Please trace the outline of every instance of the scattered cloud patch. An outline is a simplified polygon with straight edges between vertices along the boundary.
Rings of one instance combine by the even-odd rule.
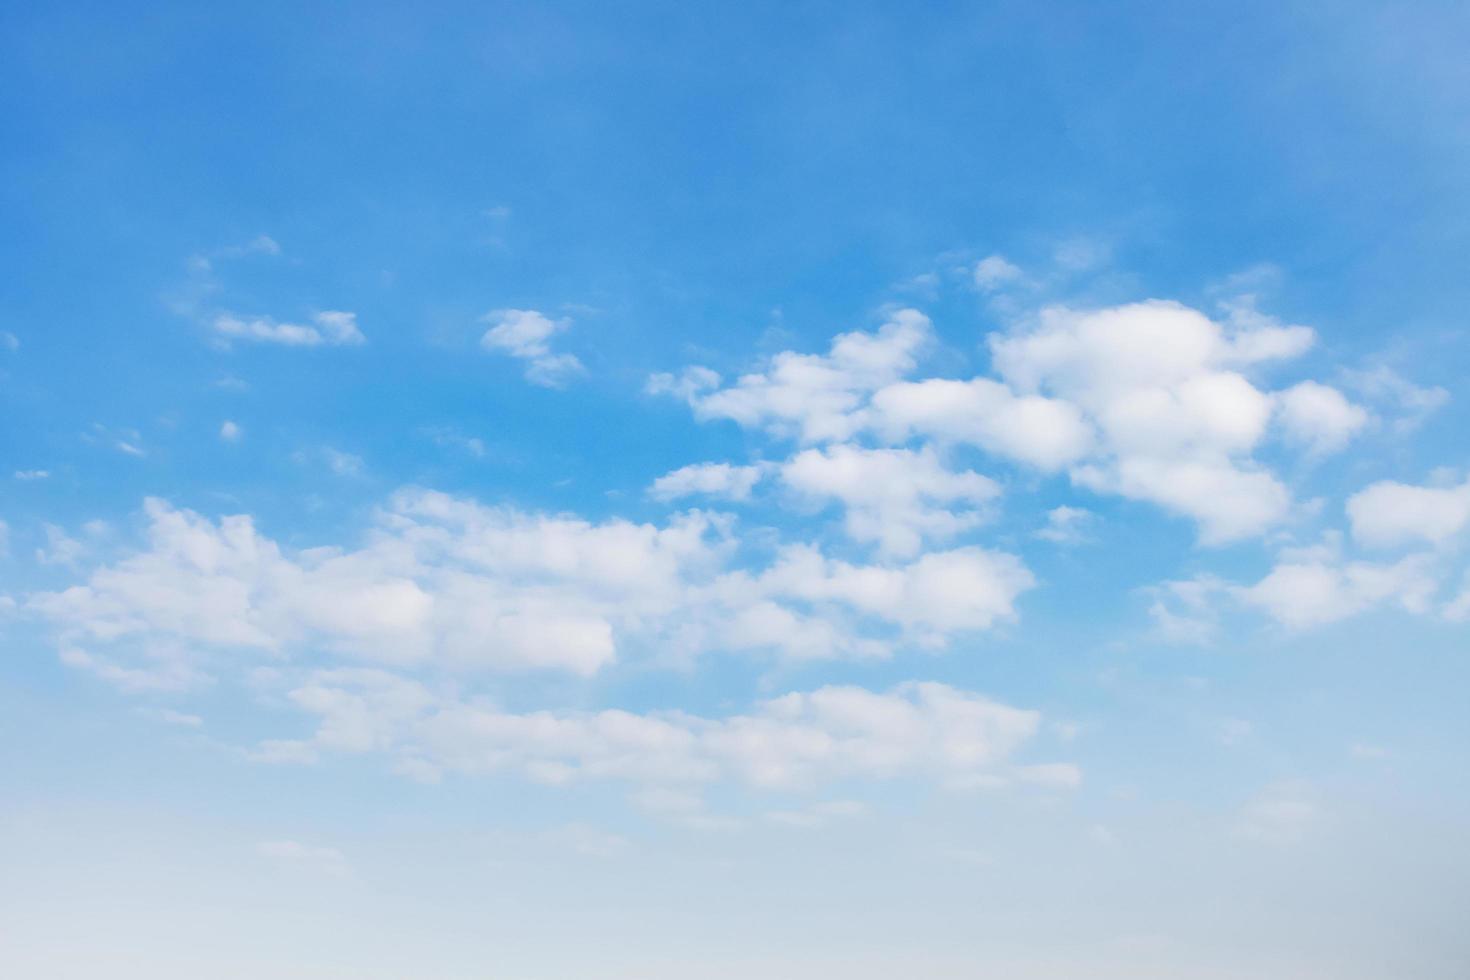
[[[1371,547],[1386,547],[1423,543],[1441,545],[1460,535],[1470,524],[1470,478],[1458,484],[1443,486],[1419,486],[1390,481],[1379,481],[1358,492],[1347,500],[1346,509],[1354,538]]]
[[[357,346],[365,343],[366,339],[356,324],[356,313],[341,311],[323,311],[313,315],[311,324],[279,322],[269,317],[244,317],[229,313],[220,313],[210,322],[215,336],[223,342],[241,341],[301,347],[336,346]]]
[[[625,711],[509,713],[489,705],[439,697],[419,683],[382,672],[358,669],[321,672],[289,695],[298,707],[320,718],[315,736],[301,745],[303,758],[326,752],[386,752],[407,772],[419,774],[517,772],[530,779],[555,785],[591,780],[618,780],[644,787],[638,798],[667,812],[697,814],[702,804],[691,794],[700,786],[727,781],[767,790],[802,790],[846,779],[881,780],[922,776],[957,788],[982,775],[1003,782],[1053,775],[1053,768],[1016,766],[1010,760],[1037,732],[1041,716],[940,684],[911,682],[882,693],[851,687],[827,687],[765,700],[749,713],[710,719],[681,712],[630,713]],[[816,807],[818,816],[852,815],[850,804],[841,804],[841,813]],[[679,793],[649,795],[648,787],[670,787]],[[1072,767],[1063,765],[1067,779],[1049,779],[1073,786]]]
[[[758,464],[740,466],[726,463],[699,463],[685,466],[659,477],[649,488],[649,495],[661,501],[669,501],[690,496],[701,496],[732,501],[744,501],[749,499],[754,488],[770,469],[766,465]]]
[[[664,526],[526,513],[412,489],[396,495],[381,512],[367,544],[358,549],[318,548],[291,553],[259,533],[249,516],[227,517],[217,523],[159,500],[147,501],[147,547],[92,571],[83,585],[30,597],[27,608],[53,623],[66,645],[101,644],[132,648],[170,644],[193,650],[255,650],[273,656],[292,649],[322,649],[350,659],[403,664],[433,662],[468,669],[558,669],[587,675],[616,660],[619,650],[691,657],[705,651],[762,652],[802,659],[888,655],[897,644],[942,649],[955,635],[988,629],[1015,616],[1014,599],[1035,583],[1028,569],[1013,555],[974,547],[927,553],[908,564],[863,565],[829,559],[809,545],[780,546],[762,568],[731,567],[735,543],[731,519],[697,511],[676,515]],[[73,562],[82,556],[60,535],[51,550]]]
[[[1349,402],[1337,389],[1312,381],[1304,381],[1280,393],[1278,414],[1287,438],[1317,454],[1323,455],[1339,451],[1368,424],[1370,417],[1366,410]]]
[[[1037,537],[1057,544],[1068,545],[1080,544],[1088,540],[1088,529],[1096,523],[1097,518],[1094,513],[1086,509],[1065,505],[1048,510],[1046,525],[1035,533]]]
[[[984,506],[1000,496],[1000,488],[992,479],[970,471],[948,470],[933,450],[869,449],[848,445],[836,445],[801,452],[780,468],[781,479],[788,488],[812,500],[837,500],[844,507],[846,533],[856,541],[874,543],[887,555],[910,556],[920,552],[926,540],[945,540],[980,523],[985,518]]]
[[[552,320],[537,310],[503,309],[486,314],[481,320],[492,325],[481,338],[481,346],[487,350],[505,354],[526,362],[525,376],[528,381],[546,387],[561,388],[574,376],[585,373],[585,368],[574,355],[553,352],[550,343],[552,337],[566,330],[572,324],[569,319]]]
[[[1022,270],[1000,254],[993,254],[980,260],[975,264],[972,275],[974,284],[983,291],[991,292],[1017,281],[1022,277]]]

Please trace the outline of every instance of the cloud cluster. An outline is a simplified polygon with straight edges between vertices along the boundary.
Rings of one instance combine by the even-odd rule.
[[[279,657],[325,654],[384,664],[432,664],[459,670],[557,669],[588,676],[624,654],[688,657],[711,651],[757,651],[799,658],[887,655],[896,643],[942,648],[954,634],[985,629],[1014,615],[1014,600],[1035,581],[1015,556],[974,547],[928,553],[906,564],[864,565],[829,559],[810,544],[780,545],[763,564],[738,563],[732,518],[698,511],[678,514],[662,525],[584,519],[491,507],[429,491],[407,490],[388,501],[362,547],[288,550],[260,533],[247,515],[211,520],[156,499],[147,502],[147,546],[92,570],[83,585],[29,596],[26,608],[52,623],[74,664],[117,678],[116,670],[145,670],[156,649],[254,652]]]
[[[553,336],[566,330],[572,322],[568,319],[552,320],[537,310],[503,309],[486,314],[481,321],[491,325],[481,338],[481,346],[486,350],[505,354],[526,362],[525,376],[528,381],[546,387],[558,388],[585,370],[579,359],[570,354],[553,352],[550,343]]]
[[[1368,423],[1368,413],[1329,385],[1306,381],[1277,393],[1263,388],[1253,376],[1266,366],[1298,357],[1312,346],[1315,334],[1307,327],[1280,324],[1253,311],[1221,323],[1178,303],[1154,300],[1095,310],[1050,307],[987,339],[995,377],[911,379],[932,332],[928,319],[915,310],[896,310],[876,332],[840,334],[825,355],[778,353],[766,366],[727,385],[713,370],[697,367],[651,379],[650,389],[686,399],[700,419],[726,419],[806,444],[856,444],[860,439],[895,448],[918,442],[920,451],[965,445],[1043,472],[1065,471],[1076,486],[1155,504],[1196,521],[1204,543],[1218,544],[1260,534],[1285,519],[1293,502],[1287,488],[1254,454],[1273,434],[1317,454],[1338,450]],[[851,445],[804,453],[844,454],[845,459],[865,451]],[[985,273],[991,282],[1006,271],[993,264]],[[914,529],[899,535],[913,548]]]
[[[1382,480],[1351,496],[1346,504],[1353,548],[1340,532],[1328,532],[1318,545],[1280,548],[1264,577],[1244,585],[1209,576],[1166,584],[1156,591],[1152,614],[1166,635],[1174,639],[1204,639],[1213,634],[1222,601],[1260,612],[1294,631],[1328,625],[1377,609],[1395,608],[1414,615],[1438,614],[1452,621],[1470,616],[1470,591],[1447,600],[1442,595],[1458,561],[1456,548],[1470,522],[1470,482],[1427,487]],[[1398,557],[1384,558],[1383,549],[1401,549]]]
[[[692,788],[724,780],[767,789],[809,789],[841,780],[921,776],[956,788],[999,785],[1011,780],[1075,785],[1076,768],[1066,763],[1025,766],[1012,764],[1012,756],[1039,732],[1039,713],[1012,707],[938,683],[908,682],[882,693],[840,685],[787,694],[762,702],[749,713],[712,718],[676,711],[637,714],[621,710],[508,712],[490,704],[439,694],[419,682],[379,670],[357,668],[316,672],[288,695],[298,708],[315,719],[315,731],[307,740],[266,742],[257,751],[272,761],[309,762],[324,753],[386,752],[403,774],[434,779],[445,773],[513,772],[538,781],[557,784],[583,780],[616,780],[634,784]],[[689,797],[663,793],[642,797],[656,809],[686,811],[698,807]]]

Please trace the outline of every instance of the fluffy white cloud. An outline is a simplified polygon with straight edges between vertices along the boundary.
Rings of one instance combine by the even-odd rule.
[[[813,603],[840,603],[859,612],[911,628],[934,645],[942,645],[949,633],[988,629],[998,621],[1013,618],[1015,598],[1036,584],[1033,576],[1015,555],[972,547],[928,553],[906,566],[855,565],[824,557],[815,547],[799,545],[786,548],[777,562],[757,580],[763,592]]]
[[[1074,481],[1093,490],[1149,501],[1194,518],[1200,525],[1202,542],[1216,545],[1260,532],[1283,519],[1290,505],[1289,491],[1272,475],[1263,469],[1247,468],[1220,457],[1207,455],[1181,458],[1127,457],[1119,459],[1111,466],[1080,466],[1073,474]]]
[[[1280,393],[1278,413],[1288,439],[1321,454],[1335,452],[1342,449],[1369,421],[1369,415],[1364,409],[1353,404],[1337,389],[1311,381],[1304,381]]]
[[[227,442],[232,442],[237,441],[241,438],[243,431],[239,424],[230,420],[225,420],[220,427],[219,435],[220,439]]]
[[[1291,498],[1279,480],[1247,458],[1266,430],[1272,408],[1270,396],[1258,389],[1237,369],[1302,353],[1314,340],[1308,328],[1263,322],[1229,332],[1203,314],[1175,303],[1152,301],[1094,311],[1044,310],[1034,328],[990,339],[993,361],[1002,378],[1019,393],[1048,395],[1074,404],[1097,429],[1100,439],[1091,461],[1073,471],[1075,479],[1093,489],[1149,501],[1196,519],[1205,542],[1222,542],[1258,533],[1285,517]]]
[[[1394,604],[1410,612],[1423,613],[1430,608],[1438,583],[1423,556],[1412,556],[1391,564],[1356,561],[1343,561],[1327,556],[1317,557],[1303,556],[1282,561],[1255,585],[1238,590],[1238,596],[1249,605],[1260,608],[1282,624],[1294,628],[1306,628],[1324,625],[1351,617],[1383,604]]]
[[[1418,486],[1389,481],[1375,483],[1353,495],[1347,502],[1346,508],[1354,537],[1367,545],[1388,546],[1421,542],[1440,544],[1454,537],[1470,525],[1470,479],[1457,485],[1445,486]]]
[[[807,442],[848,439],[862,428],[861,406],[870,393],[903,376],[916,366],[916,354],[931,339],[929,318],[911,308],[893,312],[876,333],[852,332],[835,337],[827,355],[808,355],[787,351],[773,357],[762,371],[741,376],[733,385],[721,388],[719,375],[706,368],[691,368],[678,378],[664,374],[650,379],[650,391],[675,393],[687,399],[700,419],[726,418],[748,427],[760,427]]]
[[[857,541],[876,542],[886,554],[909,556],[918,552],[926,539],[945,539],[979,523],[983,515],[978,507],[998,497],[1001,490],[993,480],[971,471],[954,472],[944,466],[933,450],[867,449],[846,445],[803,451],[781,467],[781,478],[786,485],[801,494],[818,500],[835,499],[845,507],[845,523],[848,534]]]
[[[627,650],[655,656],[689,656],[710,650],[772,651],[802,658],[885,655],[897,641],[941,647],[953,633],[983,629],[1013,614],[1014,597],[1032,585],[1031,575],[1014,556],[975,548],[929,554],[905,566],[864,566],[830,561],[803,545],[782,550],[773,563],[754,572],[731,568],[734,544],[730,519],[698,512],[677,515],[662,527],[613,519],[602,523],[483,506],[432,492],[407,490],[391,499],[364,546],[355,550],[317,548],[291,553],[258,532],[248,516],[227,517],[216,523],[158,500],[147,501],[148,547],[92,571],[84,583],[59,592],[33,594],[25,605],[54,624],[65,647],[123,666],[161,648],[259,652],[288,657],[319,651],[365,661],[503,670],[552,668],[590,675]]]
[[[322,311],[313,316],[311,325],[278,322],[268,317],[243,318],[235,314],[221,313],[213,319],[212,326],[217,336],[224,341],[241,340],[295,346],[351,346],[365,343],[365,338],[356,324],[356,313],[340,311]]]
[[[883,693],[841,685],[785,695],[760,703],[752,712],[713,719],[676,711],[636,714],[619,710],[510,713],[491,704],[438,695],[419,682],[374,669],[320,671],[290,693],[290,700],[318,721],[309,740],[265,743],[262,758],[306,761],[328,752],[387,752],[401,773],[431,779],[445,772],[478,773],[512,771],[538,781],[555,784],[594,779],[689,788],[721,780],[774,789],[807,789],[840,779],[880,779],[919,776],[961,787],[976,780],[1037,782],[1036,770],[1066,771],[1066,778],[1042,777],[1042,782],[1073,784],[1076,769],[1068,765],[1016,766],[1009,760],[1040,728],[1040,715],[937,683],[909,682]],[[664,791],[651,801],[661,810],[698,812],[699,799],[683,791],[672,801]]]
[[[1035,533],[1037,537],[1059,544],[1076,544],[1086,540],[1086,531],[1096,520],[1096,515],[1085,509],[1063,505],[1047,511],[1047,524]]]
[[[1078,408],[1069,402],[1033,395],[1018,395],[1005,385],[989,379],[977,378],[966,381],[939,379],[891,384],[876,392],[872,398],[871,425],[888,441],[902,441],[914,436],[946,442],[967,443],[1051,471],[1081,459],[1094,445],[1094,433]]]
[[[696,495],[735,501],[747,500],[755,486],[768,471],[768,467],[760,464],[739,466],[723,463],[700,463],[682,467],[656,479],[649,489],[649,494],[654,498],[665,501]]]
[[[550,343],[551,338],[571,326],[568,319],[552,320],[537,310],[503,309],[484,315],[482,322],[493,324],[480,339],[483,349],[503,353],[527,362],[525,377],[533,383],[547,387],[560,387],[573,376],[584,372],[584,367],[574,355],[553,353]]]
[[[1286,486],[1252,456],[1278,409],[1287,435],[1318,452],[1338,447],[1367,420],[1365,412],[1328,387],[1305,382],[1278,396],[1257,386],[1246,374],[1269,362],[1296,357],[1311,347],[1316,335],[1306,326],[1284,325],[1253,310],[1235,310],[1225,325],[1178,303],[1154,300],[1098,310],[1046,309],[1008,333],[992,335],[988,341],[996,377],[908,379],[930,335],[930,322],[915,310],[900,310],[876,333],[848,333],[835,338],[828,355],[778,354],[764,368],[729,385],[705,367],[651,379],[649,388],[686,398],[700,419],[723,418],[805,442],[851,442],[868,435],[888,444],[966,444],[1044,470],[1067,470],[1075,483],[1088,489],[1146,501],[1196,520],[1204,543],[1222,543],[1262,533],[1288,516],[1292,501]]]

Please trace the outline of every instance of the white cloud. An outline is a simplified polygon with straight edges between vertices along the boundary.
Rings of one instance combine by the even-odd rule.
[[[54,524],[47,523],[42,526],[47,543],[36,550],[36,559],[43,565],[75,565],[87,552],[87,547],[79,540],[68,535],[64,529]]]
[[[763,701],[752,712],[711,719],[675,711],[639,715],[620,710],[511,713],[488,704],[435,696],[419,683],[377,670],[321,671],[289,696],[301,709],[318,717],[317,733],[301,745],[300,759],[322,752],[386,752],[404,772],[431,777],[440,772],[480,773],[510,771],[540,782],[560,784],[586,780],[620,780],[642,785],[682,788],[677,798],[638,796],[663,811],[695,816],[703,805],[688,789],[719,780],[769,789],[805,790],[842,779],[883,779],[917,776],[956,786],[983,774],[1001,782],[1026,779],[1036,767],[1014,766],[1010,758],[1038,732],[1040,716],[940,684],[909,682],[881,694],[854,687],[827,687]],[[1055,771],[1067,770],[1068,785],[1074,768],[1061,763]]]
[[[1035,395],[1017,395],[1005,385],[982,377],[964,381],[941,379],[894,383],[876,392],[872,398],[871,425],[888,441],[902,441],[912,436],[977,445],[989,451],[1048,470],[1061,468],[1084,457],[1094,444],[1094,433],[1080,410],[1069,402]]]
[[[317,548],[291,553],[258,532],[249,516],[227,517],[216,523],[158,500],[147,501],[148,546],[91,572],[83,585],[29,597],[27,608],[54,623],[66,647],[107,646],[122,652],[169,644],[205,655],[211,650],[252,650],[275,656],[308,649],[382,663],[436,663],[460,669],[558,669],[587,675],[612,662],[621,650],[665,657],[687,657],[709,650],[768,651],[801,658],[886,655],[897,642],[941,648],[954,634],[985,629],[1014,615],[1014,600],[1034,579],[1014,555],[974,548],[932,553],[904,566],[866,566],[828,560],[812,547],[782,548],[773,563],[755,572],[730,568],[734,545],[730,519],[698,512],[677,515],[663,526],[524,513],[415,490],[397,494],[381,512],[366,545],[358,549]]]
[[[1262,532],[1285,518],[1291,500],[1287,489],[1267,471],[1242,467],[1218,456],[1206,455],[1200,457],[1171,459],[1142,456],[1118,459],[1113,466],[1087,466],[1074,471],[1074,479],[1081,485],[1100,492],[1112,492],[1131,498],[1149,501],[1194,518],[1200,525],[1202,543],[1220,544]]]
[[[130,652],[125,662],[120,659],[92,653],[73,645],[63,645],[59,652],[59,659],[66,666],[88,673],[126,693],[179,692],[196,688],[207,682],[207,678],[196,668],[187,654],[176,645],[163,643],[144,647],[141,651]]]
[[[1150,301],[1096,311],[1044,310],[1034,328],[989,340],[994,362],[1004,381],[1021,393],[1048,395],[1074,404],[1096,426],[1101,439],[1093,461],[1074,470],[1074,478],[1089,488],[1153,502],[1198,520],[1204,542],[1219,543],[1259,533],[1286,516],[1291,498],[1277,479],[1247,458],[1266,430],[1272,400],[1235,369],[1299,354],[1313,341],[1308,329],[1261,322],[1229,333],[1199,312],[1175,303]]]
[[[1411,485],[1390,481],[1374,483],[1349,498],[1346,507],[1354,538],[1368,545],[1383,547],[1422,542],[1441,544],[1453,538],[1470,525],[1470,479],[1460,484],[1440,487]]]
[[[14,474],[14,478],[21,481],[33,481],[47,479],[50,475],[49,471],[41,469],[34,469],[30,470],[17,470]]]
[[[1096,520],[1096,515],[1086,509],[1063,505],[1047,511],[1047,525],[1035,533],[1037,537],[1059,544],[1076,544],[1087,540],[1087,530]]]
[[[763,428],[807,442],[848,439],[862,428],[863,421],[858,411],[870,393],[894,381],[915,368],[917,354],[931,339],[929,318],[912,309],[894,311],[876,333],[852,332],[835,337],[826,355],[807,355],[786,351],[771,358],[763,370],[741,376],[734,384],[720,389],[720,376],[706,368],[691,368],[679,378],[659,374],[650,379],[649,391],[671,393],[687,399],[700,419],[726,418],[748,427]]]
[[[988,338],[996,378],[908,380],[931,334],[929,320],[915,310],[899,310],[875,333],[842,333],[826,355],[778,353],[762,369],[728,384],[706,367],[650,379],[649,390],[686,398],[700,419],[723,418],[807,443],[849,442],[869,433],[888,443],[963,443],[1044,470],[1067,469],[1074,483],[1087,489],[1147,501],[1197,521],[1202,541],[1213,545],[1260,534],[1287,518],[1293,502],[1286,486],[1252,456],[1267,430],[1279,399],[1246,377],[1266,363],[1298,356],[1311,346],[1316,336],[1308,327],[1282,324],[1251,309],[1235,309],[1225,326],[1178,303],[1154,300],[1098,310],[1045,309],[1010,332]],[[1360,410],[1323,386],[1299,386],[1280,398],[1286,429],[1317,452],[1334,447],[1361,425]]]
[[[1470,576],[1467,576],[1465,585],[1462,591],[1448,602],[1443,611],[1444,618],[1452,622],[1460,622],[1470,620]]]
[[[993,291],[1020,278],[1022,274],[1022,270],[1010,262],[1003,256],[995,254],[978,261],[973,270],[973,281],[978,288],[987,292]]]
[[[346,477],[354,477],[362,475],[365,469],[365,462],[361,456],[330,447],[324,447],[321,452],[326,464],[336,475]]]
[[[1319,454],[1335,453],[1345,447],[1352,437],[1367,425],[1370,417],[1365,410],[1349,402],[1337,389],[1311,381],[1304,381],[1278,394],[1278,414],[1288,439]]]
[[[355,313],[342,311],[324,311],[314,314],[311,325],[278,322],[269,317],[243,317],[230,313],[220,313],[212,320],[212,328],[221,340],[230,341],[238,340],[294,346],[352,346],[364,344],[366,340],[357,325]]]
[[[0,346],[12,351],[19,350],[21,343],[18,337],[13,332],[7,331],[0,331]]]
[[[1390,416],[1392,428],[1399,434],[1408,434],[1423,424],[1427,419],[1450,401],[1450,393],[1441,387],[1424,387],[1413,384],[1388,367],[1380,366],[1373,369],[1344,372],[1344,381],[1347,386],[1380,406],[1380,412]]]
[[[856,541],[875,542],[889,555],[911,556],[919,551],[926,540],[943,540],[978,524],[984,515],[980,507],[999,497],[1000,489],[992,479],[970,471],[955,472],[945,468],[933,450],[867,449],[847,445],[805,450],[781,466],[781,478],[788,487],[810,498],[839,500],[845,508],[845,530]]]
[[[229,420],[225,420],[222,424],[219,431],[219,436],[221,440],[228,442],[238,441],[244,432],[238,424]]]
[[[825,557],[813,546],[797,545],[785,548],[779,560],[756,580],[764,593],[814,603],[842,603],[859,612],[910,628],[933,645],[942,646],[950,633],[988,629],[998,621],[1013,619],[1015,598],[1035,585],[1035,579],[1016,556],[974,547],[927,553],[907,566],[861,566]]]
[[[735,501],[743,501],[749,498],[754,487],[770,468],[760,464],[740,466],[723,463],[700,463],[682,467],[656,479],[649,489],[650,496],[665,501],[696,495]]]
[[[188,728],[201,728],[205,722],[200,716],[167,708],[145,709],[144,715],[166,724]]]
[[[574,355],[553,353],[550,344],[551,337],[569,328],[571,321],[567,319],[552,320],[536,310],[502,309],[486,314],[481,320],[492,325],[481,338],[481,346],[487,350],[503,353],[527,362],[525,377],[532,383],[547,387],[562,387],[570,378],[586,370]]]
[[[1394,604],[1410,612],[1422,613],[1428,610],[1439,585],[1423,556],[1411,556],[1393,564],[1341,560],[1334,557],[1292,557],[1278,564],[1260,582],[1236,592],[1243,601],[1266,612],[1279,622],[1291,628],[1309,628],[1343,620],[1383,604]]]

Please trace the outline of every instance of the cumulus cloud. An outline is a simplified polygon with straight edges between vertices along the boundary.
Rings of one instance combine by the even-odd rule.
[[[682,467],[656,479],[649,489],[649,494],[657,500],[667,501],[695,495],[740,502],[749,499],[755,486],[768,471],[769,467],[759,464],[739,466],[726,463],[699,463]]]
[[[503,309],[486,314],[481,321],[492,325],[481,338],[481,346],[487,350],[505,354],[526,362],[525,375],[528,381],[545,387],[560,388],[573,377],[586,371],[575,355],[553,352],[550,342],[553,336],[566,330],[572,324],[569,319],[552,320],[537,310]]]
[[[1251,376],[1265,365],[1299,356],[1316,341],[1311,328],[1280,323],[1252,309],[1237,309],[1223,324],[1178,303],[1152,300],[1096,310],[1048,308],[987,340],[996,377],[911,379],[931,335],[930,321],[915,310],[897,310],[877,332],[839,334],[826,356],[783,352],[730,385],[707,367],[653,377],[648,387],[686,399],[700,419],[724,419],[804,443],[853,443],[866,437],[890,445],[973,445],[988,453],[1045,471],[1066,471],[1076,486],[1145,501],[1195,520],[1203,543],[1219,544],[1260,534],[1287,518],[1293,501],[1285,485],[1253,456],[1278,413],[1287,436],[1314,453],[1339,448],[1367,419],[1366,412],[1326,385],[1302,383],[1279,395],[1258,386]]]
[[[1470,478],[1458,485],[1442,486],[1419,486],[1389,481],[1376,482],[1348,499],[1346,509],[1355,539],[1372,546],[1384,547],[1416,543],[1441,544],[1459,535],[1470,523]]]
[[[876,543],[887,554],[907,556],[917,553],[927,539],[943,540],[979,523],[984,515],[980,507],[998,497],[1001,489],[992,479],[970,471],[953,471],[945,467],[933,450],[865,449],[847,444],[803,451],[781,467],[781,479],[790,489],[813,499],[839,501],[845,509],[845,527],[853,540]]]
[[[1319,454],[1335,452],[1345,447],[1352,437],[1367,425],[1370,417],[1365,410],[1353,404],[1337,389],[1311,381],[1304,381],[1280,393],[1278,411],[1280,420],[1288,439]]]
[[[1432,611],[1443,573],[1430,554],[1414,554],[1389,563],[1345,557],[1339,536],[1330,535],[1318,546],[1282,550],[1269,571],[1254,584],[1238,584],[1207,576],[1183,582],[1167,583],[1156,591],[1152,614],[1159,626],[1181,638],[1207,639],[1213,631],[1222,603],[1232,603],[1264,614],[1289,629],[1302,630],[1325,626],[1380,608],[1397,608],[1418,616]]]
[[[366,339],[356,324],[356,313],[341,311],[323,311],[313,315],[311,324],[279,322],[269,317],[244,317],[231,313],[221,313],[213,318],[212,327],[217,337],[224,341],[245,341],[304,347],[331,346],[352,346],[364,344]]]
[[[239,441],[243,434],[243,430],[239,424],[230,420],[226,420],[221,425],[219,432],[219,436],[222,441],[231,442]]]
[[[1307,328],[1265,323],[1229,332],[1199,312],[1172,302],[1150,301],[1096,311],[1044,310],[1034,328],[990,338],[990,347],[997,372],[1017,392],[1057,397],[1075,405],[1096,428],[1100,439],[1091,461],[1073,470],[1075,480],[1092,489],[1152,502],[1197,520],[1206,543],[1219,543],[1256,534],[1284,518],[1291,502],[1284,485],[1248,457],[1267,429],[1272,400],[1239,371],[1251,365],[1297,355],[1309,346],[1313,337]]]
[[[874,394],[869,419],[880,436],[893,443],[915,436],[947,443],[968,443],[1046,470],[1055,470],[1082,459],[1095,444],[1094,432],[1078,407],[1066,401],[1034,395],[1018,395],[1005,385],[989,379],[977,378],[966,381],[938,379],[890,384]]]
[[[932,339],[929,319],[914,309],[893,312],[876,333],[852,332],[835,337],[826,355],[807,355],[788,351],[775,355],[761,370],[741,376],[734,384],[720,388],[720,376],[707,368],[693,367],[679,376],[657,375],[650,380],[649,391],[675,394],[686,399],[700,419],[729,419],[748,427],[762,428],[807,442],[845,440],[859,431],[864,423],[859,410],[869,394],[914,369],[918,352]]]
[[[1296,628],[1313,627],[1345,619],[1383,603],[1394,603],[1408,611],[1421,613],[1427,610],[1438,584],[1421,557],[1410,557],[1391,565],[1361,561],[1297,560],[1280,563],[1261,581],[1241,591],[1241,598],[1249,604],[1260,608],[1285,625]]]
[[[672,798],[668,792],[639,794],[647,805],[688,816],[703,806],[688,790],[721,780],[774,790],[806,790],[842,779],[884,779],[919,776],[957,787],[981,775],[998,783],[1035,780],[1036,767],[1013,764],[1012,757],[1039,731],[1040,715],[941,684],[910,681],[883,693],[843,685],[787,694],[760,703],[748,713],[715,718],[674,711],[637,714],[621,710],[508,712],[491,704],[438,695],[416,681],[373,669],[319,671],[288,696],[301,710],[317,718],[316,732],[289,751],[272,742],[266,750],[302,761],[326,753],[385,753],[403,774],[430,779],[446,772],[479,773],[510,771],[551,785],[601,779],[684,789]]]
[[[411,489],[395,496],[381,512],[366,544],[357,549],[315,548],[292,552],[260,533],[247,515],[214,521],[155,499],[145,505],[149,525],[147,547],[93,570],[82,585],[31,595],[26,608],[53,623],[64,646],[125,658],[165,646],[200,651],[254,651],[274,657],[318,649],[351,659],[398,664],[434,663],[461,670],[559,669],[586,675],[612,663],[621,650],[661,656],[691,656],[707,651],[763,651],[801,658],[886,655],[897,642],[941,648],[956,633],[985,629],[1014,615],[1014,601],[1034,580],[1015,556],[972,547],[928,554],[909,564],[867,566],[829,560],[811,546],[785,546],[765,567],[735,568],[731,519],[698,511],[677,515],[661,527],[615,519],[601,522],[488,507],[436,493]]]

